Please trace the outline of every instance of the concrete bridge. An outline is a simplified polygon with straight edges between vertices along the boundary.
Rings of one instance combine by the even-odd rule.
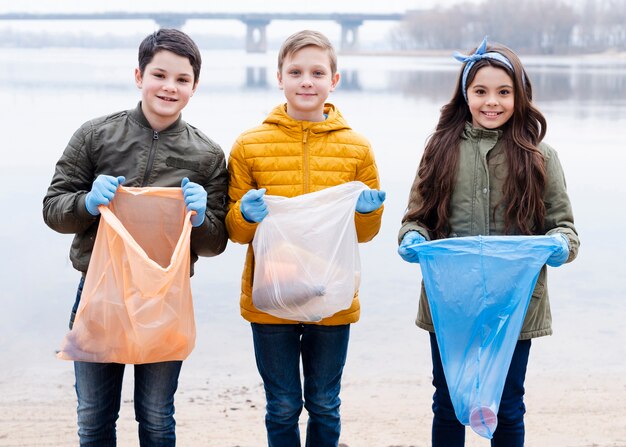
[[[406,15],[401,13],[382,14],[370,13],[250,13],[207,13],[197,12],[183,13],[119,12],[108,12],[104,13],[12,13],[0,14],[0,21],[19,20],[37,21],[66,20],[153,20],[161,27],[176,28],[181,29],[188,20],[237,20],[242,22],[247,26],[246,39],[246,51],[253,53],[262,53],[267,51],[267,28],[270,23],[277,20],[290,21],[298,20],[315,21],[335,21],[341,25],[341,37],[340,50],[345,51],[353,51],[358,50],[359,38],[359,27],[366,21],[401,21]]]

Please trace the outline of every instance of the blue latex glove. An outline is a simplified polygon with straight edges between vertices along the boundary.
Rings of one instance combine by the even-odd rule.
[[[356,204],[356,211],[363,214],[372,212],[378,209],[383,203],[386,197],[386,193],[383,191],[369,189],[361,192]]]
[[[419,263],[418,253],[410,247],[424,242],[427,240],[418,232],[413,230],[406,233],[403,238],[399,247],[398,248],[398,253],[406,262],[415,263]]]
[[[185,203],[188,211],[194,211],[197,213],[191,217],[191,222],[193,227],[197,227],[201,225],[205,218],[207,199],[207,194],[205,189],[200,185],[191,181],[186,177],[182,179],[181,186]]]
[[[108,205],[115,195],[117,189],[125,180],[125,176],[119,176],[117,177],[100,174],[93,183],[91,191],[85,196],[85,205],[87,210],[91,215],[96,216],[100,214],[98,207],[100,205]]]
[[[569,240],[564,234],[560,233],[555,233],[549,236],[553,238],[558,242],[560,246],[556,250],[546,261],[547,265],[554,267],[559,267],[568,260],[569,254]]]
[[[242,198],[241,197],[240,210],[243,218],[249,222],[256,223],[260,222],[267,216],[268,212],[263,196],[266,191],[265,187],[258,190],[253,189],[246,192]]]

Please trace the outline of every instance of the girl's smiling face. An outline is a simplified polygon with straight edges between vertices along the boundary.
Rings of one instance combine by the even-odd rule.
[[[476,127],[487,129],[495,129],[501,127],[512,117],[514,110],[514,93],[513,80],[505,70],[491,66],[485,66],[478,70],[471,83],[467,88],[467,96],[468,104],[472,118],[472,124]]]

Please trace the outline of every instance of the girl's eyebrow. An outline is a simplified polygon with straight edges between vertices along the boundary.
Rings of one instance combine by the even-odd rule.
[[[470,86],[472,89],[479,88],[487,89],[488,87],[484,85],[478,84]],[[495,87],[496,89],[507,88],[513,88],[513,86],[509,84],[502,84],[502,85]]]

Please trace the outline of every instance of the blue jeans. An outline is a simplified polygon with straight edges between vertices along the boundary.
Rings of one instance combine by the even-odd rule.
[[[523,447],[525,434],[524,422],[525,406],[523,399],[524,395],[524,383],[531,344],[531,340],[519,340],[516,345],[507,375],[497,416],[498,424],[491,442],[491,447]],[[463,447],[465,439],[465,426],[460,423],[456,417],[449,393],[445,377],[435,334],[430,332],[431,353],[433,365],[433,384],[436,390],[433,396],[432,408],[434,413],[432,431],[432,447]]]
[[[349,337],[349,325],[327,326],[308,324],[293,324],[277,325],[251,323],[256,361],[259,372],[263,380],[267,403],[265,420],[269,447],[297,447],[301,446],[298,422],[303,405],[309,413],[306,437],[306,447],[337,447],[340,434],[340,394],[341,378],[346,359]],[[302,387],[300,376],[300,357],[302,357],[304,383]]]
[[[74,362],[76,382],[75,388],[78,400],[78,431],[81,447],[105,447],[116,446],[116,422],[119,415],[122,386],[125,364],[108,363]],[[174,411],[174,395],[177,388],[179,375],[182,364],[181,360],[157,363],[134,365],[134,403],[136,419],[139,425],[140,447],[176,446]],[[73,314],[81,297],[83,280],[81,279]]]

